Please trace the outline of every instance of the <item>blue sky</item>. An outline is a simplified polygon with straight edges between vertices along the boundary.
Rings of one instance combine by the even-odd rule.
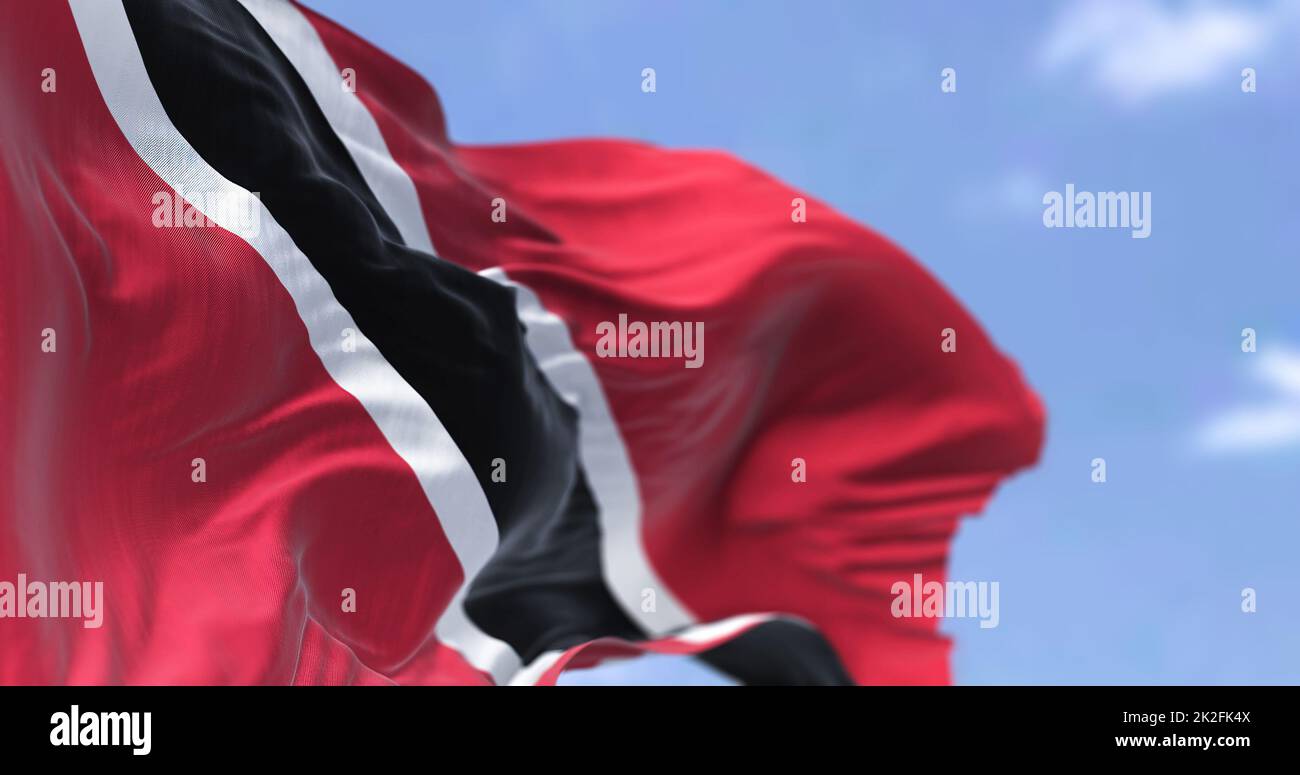
[[[463,3],[307,0],[417,69],[440,91],[455,140],[482,143],[588,136],[640,138],[668,146],[725,148],[898,241],[951,288],[1022,368],[1049,408],[1048,440],[1041,465],[1006,484],[983,517],[966,521],[955,544],[950,574],[959,579],[1000,581],[1001,624],[983,631],[972,620],[949,620],[957,681],[965,683],[1300,683],[1300,218],[1300,165],[1295,147],[1300,105],[1300,2],[1165,3],[1148,0],[1040,3],[528,0]],[[1068,183],[1081,190],[1152,192],[1152,234],[1143,241],[1122,230],[1044,229],[1042,196]],[[684,659],[656,657],[578,674],[570,682],[710,682],[717,678]],[[657,69],[657,93],[642,94],[639,74],[646,65]],[[1106,458],[1108,482],[1094,485],[1089,461]],[[1257,589],[1258,612],[1241,612],[1242,588]],[[1244,327],[1257,329],[1258,353],[1240,351]],[[940,92],[940,71],[957,70],[957,93]],[[1242,93],[1243,67],[1256,68],[1257,93]]]

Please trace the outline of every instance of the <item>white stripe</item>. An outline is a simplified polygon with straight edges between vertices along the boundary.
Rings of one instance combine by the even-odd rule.
[[[762,613],[737,615],[729,618],[692,627],[674,635],[672,639],[690,645],[699,645],[732,637],[743,630],[763,622],[776,619],[776,615]]]
[[[641,540],[641,499],[629,456],[595,372],[584,354],[575,349],[564,321],[544,309],[534,292],[510,280],[501,269],[484,271],[483,275],[518,288],[518,314],[528,329],[527,342],[535,358],[559,393],[580,412],[580,454],[598,508],[602,530],[602,567],[607,587],[629,615],[650,635],[658,635],[694,624],[696,620],[654,571]],[[393,160],[367,107],[353,94],[341,92],[337,65],[305,16],[290,3],[273,0],[239,0],[260,23],[303,78],[329,122],[363,171],[370,165],[385,182],[381,189],[370,183],[388,213],[422,213],[415,186],[401,166]],[[417,243],[402,231],[410,246],[434,252],[427,231]],[[654,592],[654,611],[642,610],[643,596],[647,590]]]
[[[102,94],[119,127],[144,162],[197,209],[203,212],[205,192],[228,206],[204,214],[233,233],[239,234],[260,254],[288,291],[308,332],[312,346],[336,383],[359,400],[396,452],[412,467],[468,579],[473,578],[495,551],[498,540],[497,528],[484,494],[470,466],[430,407],[369,342],[360,337],[355,353],[342,350],[343,330],[360,328],[333,295],[327,283],[254,195],[224,178],[201,158],[172,124],[151,84],[122,4],[100,0],[69,1],[93,72]],[[469,621],[460,603],[464,584],[434,629],[440,641],[458,650],[473,665],[502,683],[519,668],[519,658],[508,645],[481,632]],[[227,214],[252,211],[261,219],[257,233],[250,236]]]
[[[345,89],[341,72],[332,60],[313,25],[293,4],[282,0],[238,0],[268,34],[304,80],[331,127],[344,144],[366,182],[398,229],[407,246],[431,253],[433,249],[413,182],[391,156],[376,122],[355,93]],[[354,73],[357,80],[379,75],[362,71]]]
[[[535,686],[546,672],[565,654],[565,650],[555,650],[544,652],[523,668],[511,679],[509,685],[514,686]]]
[[[706,651],[756,625],[781,618],[807,625],[801,620],[790,617],[781,617],[768,613],[738,615],[720,620],[686,628],[669,636],[656,639],[659,643],[676,643],[694,647],[702,647],[700,651]],[[554,650],[543,653],[519,671],[509,685],[535,686],[568,650]],[[610,656],[600,662],[636,658],[644,654]],[[651,649],[646,649],[645,653],[656,653]],[[582,644],[573,648],[580,648],[587,644]]]
[[[574,347],[565,321],[543,308],[535,292],[511,280],[502,268],[492,268],[479,273],[516,289],[517,314],[526,327],[528,345],[543,372],[564,400],[580,411],[580,456],[597,505],[602,535],[602,565],[606,584],[617,600],[650,635],[659,635],[694,624],[695,619],[659,578],[645,553],[640,533],[641,498],[627,452],[598,379],[588,358]],[[642,610],[642,599],[647,590],[653,591],[653,611]]]

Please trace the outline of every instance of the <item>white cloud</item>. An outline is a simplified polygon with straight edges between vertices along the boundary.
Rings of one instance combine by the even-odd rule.
[[[1077,0],[1060,12],[1040,52],[1041,62],[1051,72],[1070,70],[1092,80],[1093,85],[1126,104],[1136,104],[1155,96],[1205,85],[1221,77],[1239,83],[1242,67],[1258,67],[1272,45],[1291,37],[1300,25],[1300,4],[1295,0],[1278,0],[1270,6],[1253,8],[1206,2],[1174,6],[1151,0]]]
[[[1250,356],[1258,359],[1252,375],[1271,388],[1272,396],[1264,402],[1236,407],[1208,421],[1198,432],[1199,447],[1204,451],[1221,453],[1268,450],[1300,444],[1300,353],[1287,350],[1279,350]]]

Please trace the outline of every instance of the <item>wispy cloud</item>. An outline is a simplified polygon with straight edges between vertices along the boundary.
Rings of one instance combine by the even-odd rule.
[[[1258,354],[1253,374],[1260,382],[1268,386],[1271,395],[1260,402],[1239,406],[1211,419],[1198,432],[1199,447],[1204,451],[1218,453],[1258,451],[1300,445],[1300,353],[1288,350],[1275,350]]]
[[[1153,0],[1079,0],[1070,4],[1058,15],[1040,51],[1041,63],[1051,72],[1073,70],[1092,80],[1092,85],[1131,106],[1159,95],[1203,86],[1219,78],[1238,79],[1242,67],[1256,67],[1274,44],[1285,40],[1300,30],[1300,1],[1280,0],[1270,5],[1252,8],[1209,2],[1173,6]]]

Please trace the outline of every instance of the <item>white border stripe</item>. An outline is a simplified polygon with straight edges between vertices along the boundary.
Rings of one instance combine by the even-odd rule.
[[[341,332],[348,328],[360,329],[307,258],[254,195],[224,178],[204,161],[173,126],[153,89],[122,4],[103,0],[70,0],[70,5],[100,91],[121,130],[142,160],[201,212],[205,206],[204,194],[216,195],[218,201],[232,206],[204,214],[237,236],[242,230],[229,213],[255,212],[261,223],[256,236],[241,235],[264,259],[288,291],[307,330],[313,348],[336,383],[359,400],[394,449],[411,466],[438,517],[468,581],[476,575],[497,548],[498,532],[485,496],[470,466],[430,407],[369,342],[360,336],[356,352],[344,353]],[[440,641],[460,652],[470,663],[502,683],[518,670],[519,658],[508,645],[483,633],[469,621],[461,604],[465,583],[434,629]]]
[[[602,530],[602,566],[607,587],[629,615],[650,635],[661,635],[696,623],[696,619],[670,590],[653,569],[641,539],[642,500],[628,454],[592,364],[573,346],[565,321],[544,309],[534,292],[510,280],[501,268],[483,271],[483,275],[516,288],[519,318],[526,324],[528,347],[554,387],[580,414],[580,454],[598,509]],[[241,0],[299,72],[330,123],[364,172],[370,166],[385,181],[380,188],[370,184],[388,213],[422,213],[417,190],[404,169],[393,160],[368,109],[355,95],[341,91],[337,66],[307,18],[293,4],[276,0]],[[409,245],[434,252],[427,230],[418,243],[402,232]],[[646,589],[654,591],[655,611],[642,611],[642,595]]]
[[[698,645],[714,643],[730,638],[745,629],[764,622],[782,618],[772,614],[760,613],[758,614],[743,614],[693,627],[673,636],[673,640],[690,645]]]
[[[561,650],[552,650],[540,655],[520,670],[510,682],[509,686],[535,686],[543,676],[567,651]]]
[[[375,120],[355,93],[345,89],[341,73],[329,55],[314,26],[294,5],[286,0],[238,0],[266,31],[306,84],[336,135],[341,139],[369,187],[397,227],[406,245],[430,253],[433,249],[413,182],[401,167],[393,160]],[[357,78],[376,77],[363,72],[355,74]]]
[[[607,586],[623,607],[652,635],[659,635],[693,625],[696,620],[657,575],[645,553],[640,534],[641,502],[637,482],[625,447],[591,362],[574,347],[565,321],[543,308],[535,292],[511,280],[499,266],[479,273],[516,289],[518,316],[525,325],[528,345],[542,370],[563,399],[580,412],[580,455],[597,507],[602,533],[602,566]],[[642,611],[642,596],[647,589],[654,592],[655,611]]]
[[[800,619],[768,613],[754,613],[735,616],[686,628],[678,632],[649,641],[635,642],[622,641],[639,650],[637,654],[608,657],[600,662],[632,659],[651,654],[673,654],[673,651],[663,647],[673,645],[687,646],[689,654],[698,654],[716,647],[753,627],[768,621],[785,620],[809,626]],[[513,686],[535,686],[556,663],[571,651],[585,649],[591,643],[583,643],[566,650],[556,650],[545,652],[521,669],[509,683]],[[561,676],[569,670],[567,666],[559,672]],[[623,639],[613,638],[617,642]]]

